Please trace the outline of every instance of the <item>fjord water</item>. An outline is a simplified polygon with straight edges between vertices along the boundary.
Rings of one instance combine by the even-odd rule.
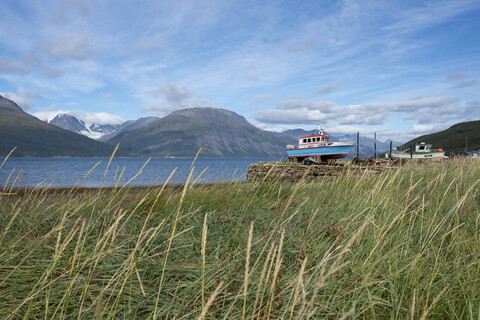
[[[123,185],[136,175],[141,169],[145,165],[142,171],[129,185],[142,186],[163,185],[173,171],[176,169],[168,184],[184,184],[190,172],[193,162],[193,171],[192,182],[199,177],[197,183],[234,182],[245,181],[248,165],[257,162],[279,160],[266,158],[260,159],[209,159],[197,158],[194,163],[192,158],[153,158],[146,164],[148,158],[113,158],[105,176],[105,172],[110,158],[8,158],[0,172],[0,189],[7,185],[7,187],[27,187],[31,188],[38,186],[46,188],[51,188],[81,186],[86,187],[114,186],[120,177],[122,170],[124,170],[119,186]],[[99,163],[88,176],[89,171],[98,163]],[[4,157],[0,157],[0,165],[4,161]]]

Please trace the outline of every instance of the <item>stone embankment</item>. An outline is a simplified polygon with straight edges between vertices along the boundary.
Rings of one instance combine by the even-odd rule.
[[[352,172],[360,174],[367,173],[379,173],[391,168],[375,166],[359,166],[348,164],[324,165],[326,164],[314,165],[301,165],[283,164],[260,162],[255,164],[249,165],[248,172],[246,176],[247,182],[256,180],[273,179],[279,181],[285,181],[294,182],[302,179],[306,181],[319,180],[344,174],[347,172]]]

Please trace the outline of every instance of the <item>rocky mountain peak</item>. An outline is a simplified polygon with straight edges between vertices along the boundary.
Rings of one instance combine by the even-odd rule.
[[[86,130],[84,121],[79,120],[75,117],[64,113],[61,113],[56,115],[53,119],[49,121],[49,123],[55,125],[64,129],[72,131],[77,133],[81,133]]]

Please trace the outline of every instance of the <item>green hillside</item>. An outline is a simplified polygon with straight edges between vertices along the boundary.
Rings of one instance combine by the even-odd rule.
[[[248,123],[245,118],[233,112],[224,109],[206,108],[190,108],[176,111],[165,117],[161,118],[146,126],[121,133],[107,142],[113,145],[119,144],[127,151],[152,156],[162,156],[193,157],[202,147],[201,157],[245,158],[264,157],[280,158],[285,155],[285,145],[294,143],[295,139],[285,136],[277,136],[272,133],[259,129]]]
[[[471,151],[480,149],[480,121],[471,121],[469,122],[464,122],[456,124],[446,130],[431,134],[418,137],[404,144],[403,146],[407,147],[420,142],[425,142],[431,144],[433,148],[441,148],[447,152],[465,152],[466,140],[468,137],[468,150]]]
[[[16,149],[12,156],[38,156],[42,157],[59,156],[84,157],[87,156],[110,156],[114,150],[114,146],[103,143],[47,123],[36,118],[24,112],[11,101],[2,97],[0,108],[0,156],[6,156],[12,149],[16,147]],[[129,156],[128,152],[118,150],[117,155],[122,156]]]

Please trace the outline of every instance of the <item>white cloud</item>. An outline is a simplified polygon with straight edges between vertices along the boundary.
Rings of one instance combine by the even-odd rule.
[[[133,51],[140,52],[145,52],[150,51],[161,45],[162,43],[159,37],[153,37],[155,38],[144,39],[146,40],[141,40],[135,43],[131,46],[131,50]]]
[[[468,87],[472,86],[477,85],[477,80],[471,80],[469,81],[465,81],[458,83],[455,85],[449,88],[450,89],[459,89]]]
[[[41,64],[42,69],[43,71],[47,76],[51,78],[60,76],[62,73],[62,72],[59,67],[55,66],[48,65],[44,64]]]
[[[273,110],[266,110],[258,112],[252,115],[255,120],[266,123],[275,124],[294,124],[311,123],[314,121],[321,121],[326,122],[333,120],[341,124],[358,125],[376,125],[383,124],[388,118],[393,116],[400,117],[404,119],[413,119],[419,122],[432,123],[444,121],[446,117],[458,117],[457,99],[453,99],[445,96],[435,96],[433,97],[419,97],[396,103],[384,104],[372,104],[341,106],[331,101],[316,99],[292,98],[276,103],[277,108]]]
[[[295,98],[292,98],[279,102],[276,104],[279,109],[301,109],[314,110],[326,112],[334,112],[337,106],[334,102],[325,100],[313,99]]]
[[[53,106],[38,112],[33,113],[33,115],[40,119],[45,121],[49,121],[53,119],[56,115],[61,114],[66,114],[71,115],[84,122],[88,127],[92,124],[104,125],[109,124],[120,124],[124,122],[124,119],[116,115],[111,114],[103,112],[90,112],[78,110],[71,110],[53,109],[51,108],[57,106]]]
[[[456,103],[458,99],[454,99],[444,96],[436,96],[432,97],[423,97],[413,98],[406,101],[401,102],[392,104],[386,104],[377,108],[379,109],[383,107],[383,106],[387,108],[387,110],[397,112],[414,112],[424,108],[437,109],[442,108],[446,106],[450,106]]]
[[[245,78],[250,81],[255,83],[260,81],[261,80],[259,75],[254,73],[249,72],[245,74]]]
[[[441,131],[446,129],[451,126],[449,125],[451,124],[442,123],[439,123],[435,124],[421,124],[413,125],[411,129],[404,133],[403,134],[406,138],[402,141],[406,141],[420,136],[429,134]]]
[[[42,96],[38,91],[28,88],[22,87],[24,86],[19,86],[18,88],[18,92],[20,96],[25,98],[28,99],[42,98]]]
[[[473,101],[469,101],[466,106],[463,110],[462,115],[464,120],[480,120],[480,100],[477,100]]]
[[[397,21],[390,25],[383,28],[385,30],[399,34],[413,32],[450,20],[455,16],[470,10],[478,5],[478,2],[474,0],[466,0],[460,1],[442,1],[422,3],[420,7],[415,7],[401,11],[396,13]]]
[[[40,98],[42,98],[41,94],[38,92],[34,90],[20,86],[18,88],[18,92],[17,94],[12,92],[0,92],[0,95],[4,96],[4,97],[13,101],[24,110],[29,110],[33,108],[34,104],[33,99]]]
[[[450,73],[446,75],[446,79],[449,80],[459,80],[464,78],[465,76],[465,72],[461,71],[457,71],[457,72]]]
[[[415,134],[423,134],[431,132],[435,127],[434,125],[419,124],[412,126],[411,132]]]
[[[31,72],[30,68],[27,66],[18,63],[9,59],[4,58],[0,58],[0,73],[17,73],[26,74]]]
[[[72,59],[75,60],[83,60],[89,57],[91,53],[88,47],[89,35],[87,32],[79,32],[71,35],[67,37],[62,37],[52,41],[46,43],[47,47],[47,51],[52,58],[56,60]]]
[[[83,0],[64,0],[60,2],[60,3],[54,13],[49,20],[57,24],[67,24],[76,18],[85,16],[89,11],[89,5],[87,1]]]
[[[27,99],[16,94],[12,92],[0,92],[0,96],[1,95],[4,97],[13,101],[24,110],[28,110],[32,108],[33,108],[33,102],[29,99]]]
[[[302,108],[303,109],[291,110],[293,109],[283,110],[266,110],[255,113],[252,117],[256,120],[266,123],[275,124],[291,124],[314,123],[318,121],[325,122],[334,118],[331,114],[324,113],[318,110],[310,110]]]
[[[315,91],[318,94],[324,94],[329,93],[335,90],[340,88],[340,87],[334,84],[327,84],[329,85],[322,86],[317,88]]]
[[[158,87],[149,91],[148,94],[154,98],[160,98],[162,101],[157,101],[143,105],[140,111],[145,112],[152,112],[168,113],[179,109],[197,107],[204,107],[208,105],[208,100],[198,95],[191,89],[185,86],[169,83],[166,84]]]

